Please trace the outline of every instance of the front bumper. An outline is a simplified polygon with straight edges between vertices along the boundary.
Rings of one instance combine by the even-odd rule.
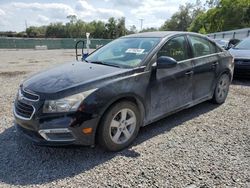
[[[99,116],[96,112],[96,109],[92,109],[92,111],[82,104],[76,112],[59,113],[55,113],[47,114],[43,113],[43,107],[45,99],[43,95],[39,95],[20,87],[17,97],[14,103],[13,110],[14,115],[15,119],[15,125],[18,131],[34,142],[41,145],[69,145],[73,144],[82,145],[95,145],[95,135],[97,127],[99,120]],[[87,129],[92,131],[83,131]]]
[[[20,125],[15,123],[15,127],[17,131],[20,135],[24,135],[25,137],[33,142],[38,145],[51,146],[57,146],[70,145],[74,144],[73,140],[72,142],[66,141],[62,141],[58,142],[54,141],[53,142],[45,140],[39,133],[25,128]]]
[[[235,75],[237,77],[250,77],[250,60],[249,60],[246,62],[242,60],[235,60],[234,76]]]
[[[39,145],[49,145],[54,146],[59,145],[57,146],[64,145],[82,145],[89,146],[95,144],[95,135],[99,119],[98,117],[94,117],[86,116],[89,118],[84,118],[84,114],[80,117],[77,113],[69,116],[62,116],[38,119],[35,117],[30,120],[24,120],[14,115],[15,117],[15,126],[18,132],[20,133],[30,140]],[[92,128],[92,132],[87,134],[83,133],[83,128]]]

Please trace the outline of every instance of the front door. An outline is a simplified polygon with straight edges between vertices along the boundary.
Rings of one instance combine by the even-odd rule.
[[[189,59],[189,54],[187,42],[185,35],[170,39],[160,50],[157,55],[157,57],[164,56],[168,56],[174,58],[179,63],[174,68],[158,69],[152,71],[151,88],[151,104],[150,119],[155,119],[161,116],[179,109],[184,106],[189,105],[192,101],[192,78],[193,68],[192,63]]]

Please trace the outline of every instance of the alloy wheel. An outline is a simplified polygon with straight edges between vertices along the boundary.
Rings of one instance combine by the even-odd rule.
[[[217,95],[219,99],[224,99],[227,95],[229,83],[228,77],[226,76],[222,76],[220,80],[217,88]]]
[[[126,108],[125,108],[123,109],[122,109],[117,113],[114,115],[112,120],[110,124],[110,129],[109,131],[110,137],[114,143],[118,144],[122,144],[128,141],[132,136],[135,130],[136,126],[136,122],[137,122],[135,113],[130,109]]]

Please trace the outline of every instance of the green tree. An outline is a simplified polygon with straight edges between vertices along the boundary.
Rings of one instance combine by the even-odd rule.
[[[47,27],[48,26],[39,26],[41,27],[30,26],[30,27],[26,29],[27,36],[30,37],[38,37],[45,36],[46,31]]]
[[[126,34],[134,34],[138,32],[136,27],[137,26],[133,25],[131,26],[130,26],[129,30],[126,31]]]
[[[189,31],[193,31],[197,32],[202,31],[208,33],[238,29],[250,26],[250,0],[234,0],[233,4],[231,0],[219,0],[217,1],[212,1],[217,3],[213,3],[213,8],[208,9],[205,13],[201,14],[200,14],[194,19],[189,28]]]
[[[202,31],[202,33],[205,34],[206,32],[206,23],[205,25],[206,21],[205,23],[206,18],[206,14],[202,12],[203,13],[198,14],[195,18],[190,25],[188,29],[188,31],[196,32],[200,32],[201,29]]]
[[[150,28],[146,28],[140,31],[141,32],[149,32],[158,31],[158,29],[154,27],[148,27]]]
[[[93,32],[91,33],[91,37],[96,38],[107,38],[106,32],[105,23],[101,21],[93,21],[88,24],[93,28]]]
[[[221,0],[206,0],[206,3],[204,3],[210,7],[210,8],[214,8],[214,7],[218,6],[218,5],[220,1]]]
[[[46,37],[62,38],[63,38],[67,37],[65,25],[62,24],[64,23],[60,23],[61,22],[57,23],[53,23],[48,26],[46,32]]]
[[[72,24],[76,23],[77,19],[77,16],[75,15],[69,15],[65,18],[69,19],[71,24]]]
[[[117,22],[114,17],[110,17],[112,18],[109,18],[108,23],[105,25],[107,34],[107,38],[111,39],[115,39],[116,37],[116,26]]]
[[[121,17],[123,18],[119,18],[117,21],[116,30],[116,38],[119,37],[126,35],[125,19],[125,17]]]
[[[185,4],[187,5],[182,5],[180,6],[178,11],[174,14],[172,16],[169,20],[165,21],[165,23],[161,26],[159,30],[168,30],[183,31],[187,31],[188,28],[192,21],[192,16],[191,11],[193,7],[193,5],[189,3]]]

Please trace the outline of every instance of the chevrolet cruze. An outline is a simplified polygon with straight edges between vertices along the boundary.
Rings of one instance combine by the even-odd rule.
[[[207,37],[199,34],[184,32],[150,32],[125,36],[115,40],[90,54],[83,62],[70,62],[36,74],[26,80],[20,85],[14,105],[15,126],[21,133],[40,145],[67,145],[72,144],[93,146],[97,143],[111,151],[118,151],[130,145],[136,137],[141,126],[147,125],[175,112],[185,109],[207,100],[220,104],[226,100],[233,74],[234,65],[232,56]]]

